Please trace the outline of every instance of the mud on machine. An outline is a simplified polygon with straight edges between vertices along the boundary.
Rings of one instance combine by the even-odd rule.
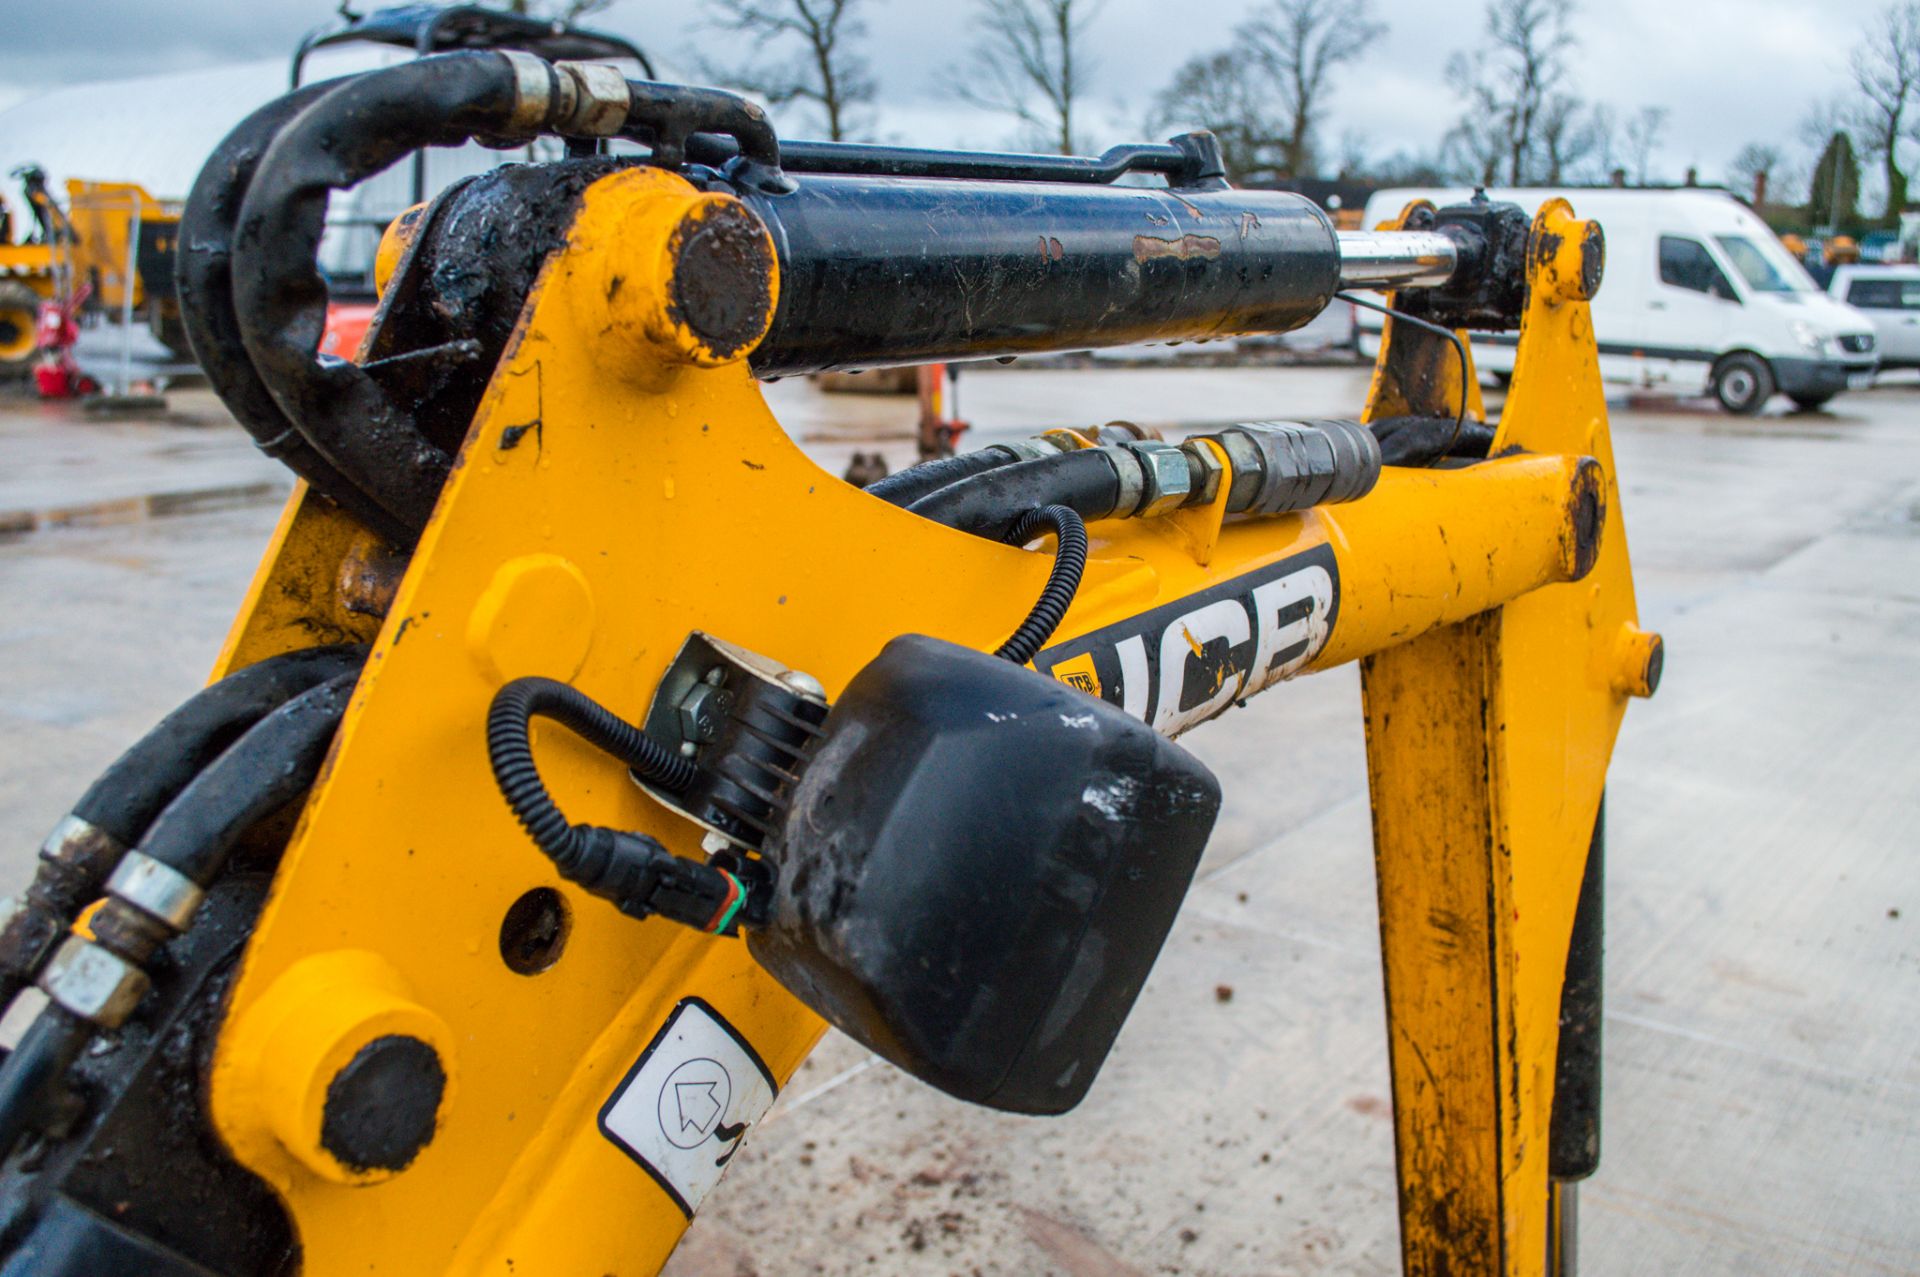
[[[450,54],[298,90],[245,120],[208,161],[182,222],[179,277],[194,350],[235,417],[301,477],[205,688],[129,749],[61,819],[0,935],[0,994],[37,984],[47,1001],[0,1069],[0,1274],[654,1272],[745,1136],[829,1023],[957,1099],[1031,1115],[1065,1113],[1087,1093],[1173,921],[1217,812],[1217,781],[1172,738],[1298,672],[1362,662],[1407,1271],[1527,1275],[1570,1268],[1572,1184],[1597,1163],[1601,790],[1624,703],[1658,682],[1660,641],[1639,629],[1587,303],[1601,280],[1602,237],[1565,205],[1409,207],[1394,230],[1343,235],[1295,195],[1230,189],[1207,134],[1077,159],[778,141],[757,106],[717,91],[630,81],[606,67],[493,52]],[[860,492],[816,467],[771,417],[757,383],[791,374],[1294,329],[1347,288],[1390,293],[1388,339],[1356,420],[1253,421],[1172,443],[1123,426],[1060,430],[911,468]],[[328,196],[428,146],[567,137],[570,158],[471,178],[399,219],[383,244],[381,309],[355,363],[315,355],[327,294],[314,262]],[[1518,364],[1500,421],[1486,425],[1460,329],[1519,329]]]

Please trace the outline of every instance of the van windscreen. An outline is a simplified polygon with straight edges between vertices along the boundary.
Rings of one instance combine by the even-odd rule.
[[[1811,290],[1811,281],[1799,279],[1800,273],[1776,264],[1753,240],[1740,236],[1716,236],[1716,241],[1745,282],[1756,291],[1781,293]]]

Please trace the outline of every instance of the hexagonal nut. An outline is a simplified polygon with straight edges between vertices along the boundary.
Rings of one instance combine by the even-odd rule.
[[[1144,496],[1135,517],[1157,517],[1183,506],[1191,494],[1191,475],[1186,454],[1179,446],[1156,442],[1136,442],[1124,446],[1141,461],[1144,474]]]
[[[703,681],[693,687],[681,701],[678,708],[682,736],[687,740],[698,743],[708,743],[717,738],[723,721],[730,709],[733,699],[732,693],[721,687]]]
[[[123,1024],[150,987],[149,977],[141,969],[97,944],[77,936],[68,939],[53,956],[39,982],[49,998],[72,1013],[109,1029]]]
[[[1195,504],[1210,504],[1218,498],[1220,485],[1225,473],[1225,466],[1219,454],[1199,438],[1191,438],[1181,445],[1181,449],[1190,460],[1190,474],[1197,473],[1199,478],[1194,487],[1193,500]]]

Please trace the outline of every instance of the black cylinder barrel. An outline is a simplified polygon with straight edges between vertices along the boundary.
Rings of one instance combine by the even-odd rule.
[[[780,266],[779,300],[771,329],[750,360],[756,375],[768,376],[1289,331],[1322,312],[1340,283],[1340,256],[1334,229],[1324,214],[1304,197],[1285,192],[807,175],[792,193],[743,195],[772,231]]]

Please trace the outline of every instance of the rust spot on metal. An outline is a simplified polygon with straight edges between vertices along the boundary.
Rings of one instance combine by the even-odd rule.
[[[1220,256],[1222,249],[1220,241],[1214,237],[1186,234],[1177,239],[1164,239],[1146,235],[1135,235],[1133,242],[1133,254],[1137,262],[1143,263],[1159,258],[1186,260],[1198,258],[1215,259]]]
[[[1057,238],[1050,238],[1048,242],[1051,261],[1057,262],[1064,259],[1064,246],[1061,240]]]
[[[362,534],[354,539],[339,564],[336,587],[341,604],[349,613],[383,618],[390,608],[409,562],[409,557],[370,534]]]
[[[1597,561],[1606,517],[1604,473],[1598,462],[1585,457],[1576,469],[1568,499],[1567,520],[1563,537],[1572,580],[1580,580],[1589,574]]]
[[[730,359],[746,351],[764,335],[772,311],[774,258],[769,237],[759,218],[741,203],[729,202],[715,207],[703,217],[685,219],[674,232],[674,259],[669,316],[692,331],[719,359]]]
[[[1605,257],[1605,244],[1603,230],[1599,222],[1589,222],[1581,244],[1581,285],[1583,299],[1590,300],[1596,296],[1604,275]]]
[[[1176,194],[1169,193],[1171,198],[1181,205],[1195,220],[1204,220],[1204,213],[1201,208]]]
[[[1251,232],[1261,227],[1261,222],[1254,212],[1248,210],[1243,212],[1240,220],[1239,235],[1240,240],[1245,241]]]

